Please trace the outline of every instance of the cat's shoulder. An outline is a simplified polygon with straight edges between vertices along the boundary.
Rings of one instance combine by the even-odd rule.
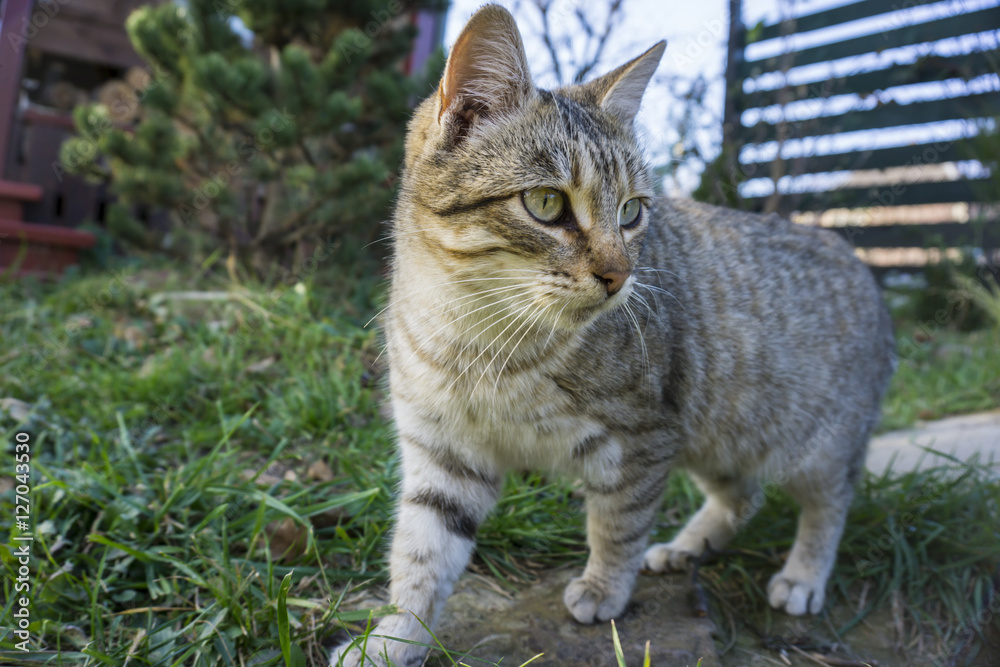
[[[816,226],[795,223],[777,214],[763,214],[712,205],[691,200],[662,197],[656,201],[653,208],[653,226],[660,228],[652,232],[652,245],[668,247],[673,244],[685,245],[688,251],[700,257],[706,252],[712,253],[712,258],[739,257],[741,263],[752,256],[757,262],[773,268],[779,265],[809,263],[813,272],[824,267],[829,271],[869,276],[850,243],[832,230]]]
[[[661,224],[678,225],[690,230],[697,230],[715,236],[741,237],[747,240],[762,240],[769,239],[772,243],[778,241],[791,243],[800,242],[840,252],[850,250],[850,246],[837,234],[826,228],[794,223],[787,218],[776,214],[763,214],[714,205],[687,199],[661,197],[654,204],[654,218],[658,218]]]
[[[656,212],[664,219],[673,219],[690,224],[705,224],[716,228],[723,227],[739,228],[748,232],[761,231],[789,231],[796,226],[787,219],[774,214],[762,214],[709,204],[689,199],[665,197],[660,197],[655,204]]]

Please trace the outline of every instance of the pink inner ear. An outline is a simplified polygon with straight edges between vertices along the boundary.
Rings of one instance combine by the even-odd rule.
[[[617,79],[611,82],[601,101],[602,107],[620,116],[623,120],[631,121],[637,113],[645,91],[658,66],[666,45],[665,41],[661,41],[633,60],[605,76],[614,78],[617,74]]]
[[[500,112],[505,108],[516,106],[530,94],[532,86],[521,37],[513,18],[505,9],[495,5],[487,5],[473,16],[453,46],[439,88],[439,122],[446,110],[456,108],[478,114],[487,109]],[[469,99],[458,100],[461,96]]]
[[[455,43],[449,56],[445,71],[439,86],[440,103],[439,120],[447,108],[451,106],[457,93],[458,88],[456,71],[466,56],[463,52],[470,37],[470,33],[463,33]]]
[[[443,77],[438,89],[439,103],[439,107],[438,122],[440,123],[442,115],[443,115],[448,105],[447,100],[445,94],[445,82]]]

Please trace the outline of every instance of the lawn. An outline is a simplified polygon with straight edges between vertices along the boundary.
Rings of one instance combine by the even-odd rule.
[[[0,484],[2,543],[11,545],[18,479],[13,476],[16,433],[30,437],[30,590],[14,592],[19,566],[12,547],[3,550],[3,618],[8,630],[19,596],[30,596],[28,653],[14,650],[19,638],[5,631],[0,663],[86,665],[244,665],[323,664],[323,654],[343,625],[362,630],[368,614],[338,608],[347,590],[385,583],[384,550],[391,523],[396,470],[391,425],[383,418],[378,336],[366,323],[385,299],[377,266],[300,267],[272,288],[229,280],[210,262],[200,268],[129,264],[110,270],[90,270],[53,284],[9,280],[0,284],[0,434],[8,460]],[[918,636],[927,655],[946,655],[998,587],[1000,483],[971,468],[863,480],[855,503],[830,593],[834,600],[857,607],[857,614],[828,630],[831,637],[848,631],[901,604],[901,640]],[[586,557],[580,501],[570,481],[524,474],[509,476],[504,499],[482,528],[473,567],[514,588],[543,568],[583,562]],[[956,333],[945,329],[923,338],[901,365],[886,403],[883,431],[931,418],[1000,405],[1000,330]],[[773,639],[781,620],[767,613],[761,589],[792,541],[792,508],[779,494],[769,499],[727,557],[701,568],[725,646],[750,631]],[[657,537],[666,538],[698,506],[697,492],[683,476],[674,476]],[[896,323],[902,341],[921,323]],[[552,524],[554,514],[571,519]]]

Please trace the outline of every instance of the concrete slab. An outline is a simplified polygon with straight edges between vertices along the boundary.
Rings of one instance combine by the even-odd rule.
[[[913,470],[946,465],[950,462],[946,456],[936,455],[925,450],[924,447],[952,456],[964,462],[978,455],[978,464],[1000,477],[1000,410],[991,412],[959,416],[920,424],[912,428],[884,434],[873,439],[870,445],[866,465],[871,472],[881,475],[889,468],[896,472],[908,472]]]

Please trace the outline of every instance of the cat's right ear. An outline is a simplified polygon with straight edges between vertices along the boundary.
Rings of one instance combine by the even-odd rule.
[[[439,105],[438,122],[456,141],[465,137],[474,126],[499,119],[523,107],[535,93],[522,40],[513,16],[505,9],[497,5],[487,5],[474,14],[464,28],[452,48],[438,90]]]

